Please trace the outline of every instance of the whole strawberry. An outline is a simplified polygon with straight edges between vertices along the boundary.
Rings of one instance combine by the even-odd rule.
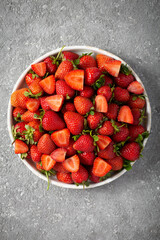
[[[21,88],[21,89],[14,91],[11,95],[11,105],[14,107],[20,107],[24,109],[26,109],[26,103],[29,98],[30,97],[26,97],[24,94],[25,92],[29,92],[29,89],[27,88]]]
[[[105,74],[103,78],[105,79],[104,86],[110,86],[114,83],[113,82],[112,78],[106,75]]]
[[[107,162],[108,163],[111,165],[112,169],[112,170],[117,171],[122,169],[123,167],[123,158],[120,156],[118,156],[112,159],[108,159]]]
[[[66,156],[69,157],[70,157],[76,154],[76,150],[73,148],[74,140],[72,139],[70,139],[69,146],[66,148],[67,150]]]
[[[81,164],[88,165],[93,165],[93,162],[95,158],[95,156],[94,152],[87,152],[89,153],[83,152],[85,153],[82,153],[78,155],[80,159]]]
[[[81,92],[80,90],[80,94],[79,92],[80,96],[84,97],[89,98],[93,97],[94,93],[94,89],[92,87],[88,86],[84,86],[83,90]]]
[[[120,152],[122,157],[123,157],[128,160],[133,161],[134,161],[139,158],[140,153],[141,149],[138,143],[134,142],[130,142],[132,143],[127,143],[121,150]]]
[[[93,138],[89,135],[81,135],[75,143],[74,142],[73,148],[78,151],[87,152],[93,152],[95,148],[94,143],[94,142]]]
[[[141,110],[137,108],[132,108],[134,109],[131,109],[134,121],[133,119],[133,125],[138,125],[140,123],[141,111]]]
[[[145,128],[141,125],[135,126],[131,125],[130,127],[129,125],[129,134],[130,138],[129,141],[131,142],[135,141],[139,134],[143,134],[141,133],[145,132]]]
[[[55,78],[58,79],[62,79],[63,80],[66,74],[70,72],[72,69],[73,71],[73,64],[69,61],[65,61],[61,62],[61,63],[58,68],[55,74]]]
[[[31,154],[31,157],[34,162],[40,162],[41,160],[42,153],[38,151],[38,149],[36,145],[33,145],[30,150]]]
[[[114,131],[114,129],[112,125],[111,121],[105,121],[102,126],[102,127],[98,129],[98,133],[101,135],[106,135],[110,136],[113,135]]]
[[[123,102],[127,102],[129,99],[130,95],[127,89],[119,88],[121,87],[116,87],[114,90],[114,97],[116,101]]]
[[[24,112],[25,113],[26,110],[20,107],[15,107],[17,108],[14,108],[13,112],[13,116],[15,120],[16,121],[20,121],[21,120],[21,116]]]
[[[23,132],[27,130],[26,129],[25,127],[27,123],[25,122],[20,122],[16,124],[15,125],[13,129],[13,137],[15,138],[19,137],[18,138],[20,137],[25,138],[25,136]]]
[[[127,88],[130,83],[134,81],[134,76],[132,74],[126,75],[122,73],[119,73],[118,77],[114,77],[114,80],[117,85],[122,88]]]
[[[64,119],[66,123],[67,127],[69,130],[73,135],[77,135],[81,133],[84,127],[84,120],[83,115],[82,117],[79,113],[71,112],[66,112],[64,115]]]
[[[72,179],[75,183],[79,183],[79,184],[84,182],[88,180],[88,175],[89,177],[88,171],[81,165],[80,164],[79,169],[77,172],[73,172],[71,175]]]
[[[93,85],[100,77],[102,73],[99,69],[95,67],[90,67],[92,68],[86,68],[85,73],[85,84],[89,86]]]
[[[75,90],[73,89],[68,85],[67,84],[64,80],[60,80],[56,81],[56,92],[58,95],[62,95],[67,99],[68,99],[72,98],[75,94]]]
[[[129,131],[127,127],[126,126],[122,126],[122,124],[118,123],[116,123],[117,127],[117,131],[118,130],[115,134],[114,133],[112,137],[113,141],[117,142],[121,142],[126,140],[129,135]]]
[[[100,95],[101,95],[105,96],[107,101],[109,101],[112,96],[112,92],[110,87],[108,86],[104,86],[100,87],[97,91],[97,94]]]
[[[40,102],[41,108],[46,111],[48,110],[52,110],[51,109],[48,104],[45,100],[46,100],[47,96],[43,96],[45,97],[41,97],[39,98]]]
[[[76,110],[74,104],[71,102],[67,102],[63,107],[61,111],[63,114],[68,111],[75,112],[76,112]]]
[[[144,98],[144,97],[139,96],[135,96],[131,95],[128,102],[127,103],[129,107],[130,105],[130,108],[136,108],[143,109],[146,103],[145,99]]]
[[[95,60],[92,56],[88,55],[85,55],[80,58],[79,66],[78,64],[79,68],[86,70],[85,69],[87,68],[96,67],[97,65]]]
[[[104,150],[100,150],[98,153],[98,155],[100,158],[107,159],[111,159],[115,157],[116,157],[116,155],[114,149],[114,142],[111,142]]]
[[[63,182],[69,184],[73,183],[73,181],[71,177],[71,174],[69,173],[57,172],[57,179],[61,182]]]
[[[63,51],[62,54],[64,60],[68,60],[73,61],[79,58],[79,55],[73,52],[65,51]]]
[[[96,129],[99,125],[103,118],[103,114],[98,112],[94,112],[94,114],[93,115],[89,114],[89,116],[87,118],[87,122],[90,129]]]
[[[53,141],[52,140],[50,135],[48,134],[44,134],[39,140],[37,146],[38,147],[38,151],[44,154],[51,154],[56,148],[56,147]]]
[[[48,71],[50,74],[54,74],[55,73],[57,69],[57,65],[52,57],[47,57],[44,61],[46,64],[47,73]]]
[[[77,111],[79,113],[82,115],[84,115],[90,111],[90,110],[93,106],[93,104],[90,99],[84,97],[78,96],[74,98],[74,104]]]
[[[65,124],[62,118],[60,118],[58,114],[52,111],[49,111],[45,112],[45,113],[42,120],[42,126],[44,130],[49,131],[60,130],[64,128],[65,128]]]
[[[119,106],[118,105],[114,103],[110,103],[108,106],[108,111],[106,115],[109,119],[117,120],[116,119],[118,114]]]

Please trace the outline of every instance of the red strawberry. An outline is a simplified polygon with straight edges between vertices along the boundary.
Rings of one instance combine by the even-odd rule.
[[[25,113],[26,110],[20,107],[15,107],[17,108],[14,108],[13,112],[13,116],[16,121],[20,121],[21,120],[21,116],[24,112]]]
[[[137,125],[139,126],[129,126],[129,134],[130,138],[129,141],[131,142],[135,141],[139,134],[143,134],[141,133],[145,132],[145,128],[141,125]]]
[[[127,104],[131,107],[129,108],[137,108],[141,109],[144,108],[146,102],[145,99],[142,98],[138,96],[130,96],[130,98]]]
[[[113,141],[117,142],[121,142],[126,140],[129,135],[129,131],[127,127],[126,126],[122,126],[120,123],[116,123],[116,124],[118,127],[119,131],[115,133],[112,137]]]
[[[37,162],[39,163],[36,163],[36,167],[39,171],[44,170],[41,163]]]
[[[64,119],[66,123],[67,127],[69,130],[73,135],[77,135],[81,133],[84,127],[84,120],[83,115],[82,117],[79,113],[71,112],[66,112],[64,115]]]
[[[93,106],[93,104],[90,99],[84,97],[78,96],[74,98],[74,104],[77,111],[79,113],[82,115],[84,115],[90,111],[90,110]]]
[[[98,135],[98,141],[96,142],[100,150],[104,150],[111,142],[112,141],[111,138],[110,138],[107,136],[102,135]]]
[[[26,143],[18,139],[16,139],[15,142],[15,154],[19,154],[28,152],[29,149]]]
[[[140,109],[136,108],[132,108],[134,109],[131,109],[134,121],[133,120],[133,125],[138,125],[140,121],[141,113]]]
[[[104,66],[104,64],[108,62],[108,61],[112,59],[111,57],[101,54],[97,54],[96,57],[97,64],[99,69],[104,72],[105,71]]]
[[[31,157],[34,162],[40,162],[41,160],[42,153],[38,151],[38,149],[36,145],[32,145],[34,146],[31,146],[30,150],[31,154]]]
[[[29,89],[27,88],[21,88],[21,89],[14,91],[11,95],[11,105],[14,107],[20,107],[24,109],[26,109],[26,103],[29,98],[30,97],[26,97],[24,94],[24,93],[29,91]]]
[[[31,98],[26,102],[26,105],[27,109],[31,112],[36,112],[39,108],[40,104],[39,99]]]
[[[104,64],[104,69],[111,75],[115,77],[117,77],[119,73],[121,65],[121,61],[117,60],[111,60],[107,62]]]
[[[117,120],[116,119],[118,114],[119,106],[118,105],[114,103],[110,103],[108,106],[108,111],[106,115],[109,119]]]
[[[97,67],[90,67],[92,68],[87,68],[85,71],[85,84],[89,86],[93,85],[100,77],[102,73]]]
[[[73,68],[73,64],[69,61],[64,61],[62,62],[61,62],[55,74],[56,79],[62,79],[63,80],[66,74],[67,75]]]
[[[39,130],[40,122],[40,121],[36,119],[37,120],[34,120],[26,124],[28,125],[35,129],[35,130]]]
[[[113,171],[117,171],[122,169],[123,167],[123,158],[120,156],[118,156],[112,159],[108,159],[107,162],[108,163],[111,165]]]
[[[48,71],[50,74],[54,74],[56,72],[57,68],[57,66],[53,58],[51,57],[47,57],[44,61],[46,64],[47,73]]]
[[[72,98],[75,94],[75,90],[74,90],[63,80],[60,80],[56,81],[56,92],[58,95],[62,95],[67,99],[68,99]]]
[[[36,112],[30,112],[29,110],[27,111],[22,115],[21,119],[26,122],[30,122],[36,119],[34,117],[35,114],[40,115],[40,113],[38,109]]]
[[[25,125],[28,123],[25,122],[20,122],[16,124],[15,124],[14,128],[14,132],[13,136],[15,137],[18,136],[24,138],[25,138],[24,133],[23,135],[23,131],[26,131]]]
[[[35,75],[37,74],[32,73],[28,73],[25,77],[26,84],[29,86],[33,81],[34,83],[34,79],[35,81],[37,78],[41,79]]]
[[[98,127],[100,123],[103,118],[103,114],[98,112],[94,112],[94,115],[89,114],[89,116],[87,118],[87,122],[90,129],[96,129]]]
[[[80,96],[90,98],[94,95],[94,89],[92,87],[88,86],[84,86],[83,90],[81,91],[80,92]]]
[[[115,82],[118,86],[123,88],[127,88],[130,83],[134,81],[134,76],[132,74],[126,75],[122,73],[119,73],[118,77],[115,77],[114,80]]]
[[[55,91],[55,77],[52,75],[48,76],[47,78],[45,78],[39,82],[39,84],[45,92],[49,94],[53,94]]]
[[[43,133],[38,130],[40,129],[36,130],[35,130],[33,134],[33,139],[35,143],[38,142],[41,137],[42,137]]]
[[[64,78],[66,82],[71,88],[76,90],[81,91],[83,90],[84,80],[84,70],[76,69],[78,70],[73,70],[71,71],[67,74],[66,74]]]
[[[65,159],[66,154],[67,150],[64,148],[58,148],[56,149],[52,152],[50,156],[57,162],[63,162]]]
[[[44,62],[38,62],[40,63],[32,64],[31,67],[32,69],[38,76],[43,77],[45,75],[46,71],[46,63]]]
[[[52,169],[54,166],[56,162],[55,160],[51,158],[52,157],[46,154],[43,154],[41,157],[42,166],[44,170],[48,171]]]
[[[111,142],[105,149],[98,152],[98,156],[105,159],[111,159],[115,157],[116,157],[116,155],[114,151],[114,145],[113,147],[114,143],[115,142]]]
[[[102,158],[98,157],[94,160],[93,167],[92,171],[95,176],[101,177],[105,176],[112,168],[111,165],[109,165],[106,161],[105,162]]]
[[[132,143],[128,143],[121,149],[120,153],[121,151],[121,156],[127,159],[127,160],[134,161],[139,158],[140,152],[141,150],[139,144],[135,142],[130,142]]]
[[[112,96],[112,92],[110,87],[108,86],[104,86],[100,87],[97,91],[97,94],[100,95],[101,95],[105,96],[107,101],[109,101]]]
[[[65,128],[65,124],[63,120],[60,118],[58,114],[52,111],[49,111],[45,112],[42,122],[42,126],[44,130],[49,131],[60,130],[64,128]]]
[[[132,124],[133,122],[133,116],[131,110],[128,106],[124,105],[120,108],[120,110],[118,116],[118,121],[127,123]]]
[[[84,182],[88,180],[88,175],[89,177],[88,171],[81,165],[80,164],[79,169],[77,172],[73,172],[71,175],[73,182],[78,183],[79,183],[79,184]]]
[[[65,51],[63,53],[62,51],[63,58],[64,60],[68,60],[73,61],[78,58],[79,58],[79,55],[73,52]]]
[[[73,148],[74,140],[72,139],[70,139],[69,145],[66,149],[67,151],[66,155],[68,156],[66,157],[70,157],[76,154],[76,150]]]
[[[79,157],[76,155],[73,156],[65,160],[62,164],[65,169],[70,172],[77,172],[79,170],[80,162]]]
[[[63,167],[62,163],[58,162],[57,161],[53,168],[55,171],[64,173],[68,173],[68,171]]]
[[[142,94],[144,92],[144,88],[142,87],[141,83],[138,82],[138,81],[135,81],[131,82],[127,88],[128,91],[135,94]]]
[[[80,159],[81,164],[88,165],[93,165],[93,162],[95,158],[95,156],[94,152],[88,152],[90,153],[83,152],[85,153],[82,153],[78,155]]]
[[[61,182],[63,182],[69,184],[73,183],[73,181],[71,177],[71,174],[69,173],[58,172],[57,175],[57,179]]]
[[[80,62],[78,66],[80,66],[78,67],[85,70],[87,68],[96,67],[97,65],[95,60],[92,56],[88,55],[85,55],[80,58]]]
[[[130,95],[128,91],[126,90],[128,89],[119,88],[121,87],[116,87],[114,90],[114,97],[116,101],[123,102],[127,102],[129,99]]]
[[[65,129],[61,129],[63,130],[56,131],[51,134],[51,137],[54,143],[59,147],[68,147],[70,138],[70,133],[68,129],[66,127]]]
[[[113,80],[111,79],[112,78],[106,75],[103,77],[105,79],[104,86],[109,86],[113,84]]]
[[[111,122],[109,121],[105,121],[102,126],[103,127],[99,128],[98,133],[101,135],[109,135],[107,136],[113,135],[114,131],[114,129]]]
[[[46,100],[47,96],[43,97],[41,97],[39,98],[42,109],[46,110],[44,111],[50,110],[51,110],[51,109],[48,104],[45,100]]]
[[[92,182],[96,183],[100,182],[100,177],[95,176],[92,172],[91,170],[89,173],[89,178]]]
[[[94,141],[92,137],[89,135],[81,135],[75,143],[74,142],[73,148],[78,151],[87,152],[93,152],[95,147],[94,145]]]
[[[107,113],[108,109],[108,104],[106,98],[102,95],[97,95],[95,98],[95,107],[97,112]]]
[[[49,106],[52,110],[57,112],[60,111],[60,110],[62,107],[64,100],[64,99],[63,95],[54,95],[47,97],[45,100]]]
[[[38,149],[38,151],[44,154],[48,154],[48,155],[52,153],[56,148],[56,147],[53,141],[52,140],[50,135],[48,134],[44,134],[39,140],[37,145]]]
[[[34,79],[34,83],[33,81],[29,86],[30,91],[31,89],[32,94],[37,95],[38,93],[38,96],[42,96],[43,94],[43,90],[39,83],[40,83],[41,80],[40,79],[36,79],[35,81]]]
[[[76,110],[74,104],[70,102],[69,102],[65,104],[61,111],[63,114],[68,111],[75,112],[76,112]]]

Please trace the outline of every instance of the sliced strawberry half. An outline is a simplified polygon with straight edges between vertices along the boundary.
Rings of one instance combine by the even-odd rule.
[[[31,112],[35,112],[39,109],[40,103],[39,99],[31,98],[28,100],[27,99],[26,105],[27,109]]]
[[[65,160],[62,164],[65,169],[70,172],[77,172],[79,170],[80,162],[79,157],[76,155],[73,156]]]
[[[78,70],[73,70],[66,74],[64,78],[66,82],[71,88],[76,90],[81,91],[83,90],[84,80],[84,70],[76,69]]]
[[[45,75],[46,71],[46,63],[44,62],[39,62],[41,63],[32,64],[31,67],[32,69],[38,76],[43,77]]]
[[[53,160],[51,156],[44,154],[41,156],[41,161],[43,169],[47,171],[51,170],[54,166],[56,162],[57,161]]]
[[[121,107],[118,115],[118,121],[127,123],[132,124],[133,124],[134,119],[133,118],[132,112],[130,108],[131,107],[129,107],[125,105]]]
[[[19,154],[28,152],[29,148],[28,148],[27,144],[22,141],[18,139],[16,139],[15,142],[15,154]]]
[[[107,113],[108,109],[108,104],[106,98],[102,95],[97,95],[95,98],[95,103],[96,111],[98,112]]]
[[[98,141],[96,142],[100,150],[102,150],[106,148],[111,142],[112,141],[110,137],[102,135],[98,135]]]
[[[98,177],[102,177],[106,175],[112,168],[111,165],[110,165],[105,161],[101,158],[97,157],[94,161],[93,165],[93,169],[92,170],[93,174]]]
[[[62,95],[52,95],[54,96],[50,96],[45,99],[45,100],[49,106],[52,110],[57,112],[60,111],[61,107],[62,109],[62,105],[64,101],[64,96]]]
[[[66,128],[58,131],[56,131],[51,134],[51,137],[54,143],[59,147],[68,147],[70,138],[70,131]]]
[[[67,154],[67,149],[63,148],[58,148],[52,152],[50,156],[57,162],[63,162],[65,160],[66,152]]]
[[[120,69],[121,65],[121,61],[117,60],[110,60],[104,64],[104,69],[111,75],[115,77],[119,77],[118,76]]]
[[[138,81],[134,81],[130,83],[127,89],[129,92],[136,94],[142,94],[144,92],[144,88],[142,87],[141,83],[138,82]]]
[[[49,94],[53,94],[55,91],[55,77],[52,75],[51,75],[46,78],[40,81],[39,84],[43,89],[44,91],[45,92]]]

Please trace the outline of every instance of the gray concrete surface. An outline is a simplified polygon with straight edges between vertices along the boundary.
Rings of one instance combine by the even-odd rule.
[[[41,240],[45,239],[64,240],[125,240],[158,240],[160,235],[160,207],[159,203],[160,191],[160,150],[159,146],[160,136],[160,63],[160,51],[159,47],[160,39],[159,29],[160,23],[160,1],[153,0],[129,1],[125,0],[117,1],[104,0],[94,1],[58,1],[0,0],[0,51],[1,55],[0,64],[0,101],[1,105],[0,112],[0,150],[1,192],[0,196],[1,208],[1,225],[0,240]],[[82,191],[74,190],[69,190],[51,186],[49,191],[46,191],[46,183],[31,173],[14,153],[8,134],[6,122],[9,96],[16,81],[24,69],[35,59],[41,55],[64,44],[69,45],[87,45],[99,47],[110,51],[118,55],[131,65],[143,81],[150,98],[152,110],[152,133],[143,153],[144,157],[134,165],[133,169],[111,184],[95,189]]]

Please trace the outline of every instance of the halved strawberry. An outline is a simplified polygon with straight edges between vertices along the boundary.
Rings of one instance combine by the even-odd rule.
[[[46,71],[46,63],[44,62],[39,62],[41,63],[32,64],[31,67],[32,69],[38,76],[43,77],[45,75]]]
[[[68,147],[70,138],[70,131],[66,128],[58,131],[56,131],[51,134],[51,137],[54,143],[59,147]]]
[[[42,88],[44,91],[45,92],[49,94],[53,94],[55,90],[55,77],[52,75],[48,76],[47,78],[45,78],[39,82],[39,84]]]
[[[130,83],[127,89],[129,92],[136,94],[142,94],[144,92],[144,88],[142,87],[141,83],[138,82],[138,81],[134,81]]]
[[[111,142],[112,141],[110,137],[102,135],[98,135],[98,141],[96,142],[100,150],[102,150],[106,148]]]
[[[84,70],[76,69],[78,70],[73,70],[66,74],[64,78],[66,82],[71,88],[76,90],[81,91],[83,90],[84,80]]]
[[[98,157],[94,160],[93,167],[92,171],[95,176],[101,177],[105,176],[112,168],[111,165],[109,165],[106,161],[105,162],[102,158]]]
[[[69,173],[58,172],[57,175],[57,179],[61,182],[63,182],[69,184],[73,183],[73,181],[71,177],[71,174]]]
[[[62,164],[65,169],[70,172],[77,172],[79,170],[80,162],[79,157],[76,155],[73,156],[65,160]]]
[[[121,65],[121,61],[117,60],[111,60],[107,62],[104,64],[104,69],[111,75],[115,77],[117,77],[119,73]]]
[[[108,104],[106,98],[102,95],[97,95],[95,98],[95,107],[97,112],[107,113],[108,109]]]
[[[29,149],[26,143],[21,140],[17,139],[15,141],[15,154],[19,154],[28,152]]]
[[[96,57],[97,64],[99,69],[104,72],[105,71],[104,66],[105,63],[112,59],[111,57],[101,54],[97,54]]]
[[[56,163],[57,162],[53,159],[52,158],[52,157],[46,154],[43,154],[41,157],[41,161],[43,169],[47,171],[51,170],[54,166]]]
[[[26,102],[26,105],[27,109],[31,112],[36,112],[39,108],[40,104],[39,99],[31,98]]]
[[[61,108],[64,101],[64,99],[63,95],[52,95],[54,96],[50,96],[45,99],[45,100],[48,104],[49,106],[52,110],[57,112],[60,111]]]
[[[65,160],[66,152],[67,154],[67,149],[63,148],[58,148],[54,150],[50,155],[56,162],[63,162]]]
[[[133,119],[134,121],[133,117],[130,107],[129,107],[125,105],[123,105],[120,109],[118,116],[118,121],[127,123],[132,124],[133,124]]]

